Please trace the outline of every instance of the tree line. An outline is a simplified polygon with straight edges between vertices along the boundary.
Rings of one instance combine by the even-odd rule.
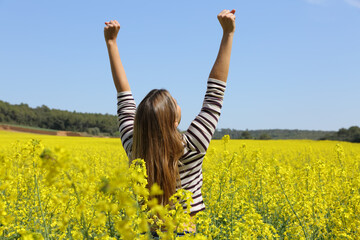
[[[33,108],[23,103],[16,105],[11,104],[0,100],[0,123],[4,123],[21,125],[33,127],[63,131],[86,132],[92,135],[113,136],[119,136],[118,132],[117,119],[116,115],[105,114],[81,113],[74,111],[73,112],[55,109],[51,109],[45,105],[39,107]],[[354,126],[348,129],[342,128],[338,132],[332,131],[290,130],[286,129],[254,130],[240,130],[225,128],[216,130],[212,139],[220,139],[225,135],[230,135],[230,139],[258,139],[262,140],[273,139],[302,139],[325,140],[335,140],[355,142],[360,142],[360,127]]]
[[[55,109],[51,109],[45,105],[34,108],[29,107],[27,104],[22,103],[18,105],[13,105],[0,100],[0,122],[3,123],[15,124],[33,127],[64,131],[86,132],[92,135],[114,136],[118,136],[117,119],[116,115],[105,114],[83,113],[73,112]]]
[[[360,128],[357,126],[353,126],[347,129],[343,128],[340,129],[336,132],[332,134],[328,134],[319,140],[332,140],[347,141],[351,142],[360,143]]]
[[[305,139],[318,140],[327,136],[335,133],[335,131],[326,131],[306,130],[302,130],[294,129],[296,130],[283,129],[279,129],[257,130],[240,130],[225,128],[221,129],[217,129],[213,137],[215,139],[221,139],[225,135],[230,135],[230,139],[257,139],[261,140],[278,139]]]

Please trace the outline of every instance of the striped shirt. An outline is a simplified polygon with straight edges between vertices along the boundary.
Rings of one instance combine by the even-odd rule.
[[[202,107],[200,112],[192,122],[187,130],[182,134],[184,146],[184,153],[180,159],[178,165],[181,183],[181,188],[185,189],[192,192],[192,197],[194,201],[191,205],[190,213],[195,213],[205,209],[205,207],[201,193],[201,189],[203,182],[202,168],[203,160],[211,139],[214,133],[220,116],[220,112],[222,105],[226,83],[222,81],[210,78],[209,77],[207,84],[207,89]],[[133,138],[133,128],[136,109],[136,105],[133,97],[130,91],[118,92],[117,95],[118,120],[120,136],[122,144],[130,160],[131,158],[131,154]]]

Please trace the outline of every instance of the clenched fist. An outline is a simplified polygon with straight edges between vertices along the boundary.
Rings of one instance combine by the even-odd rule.
[[[235,30],[235,9],[231,10],[224,10],[219,13],[217,17],[223,29],[224,33],[233,33]]]
[[[109,22],[105,22],[104,33],[105,41],[107,42],[112,41],[116,41],[116,38],[118,33],[120,29],[120,25],[117,20],[112,20]]]

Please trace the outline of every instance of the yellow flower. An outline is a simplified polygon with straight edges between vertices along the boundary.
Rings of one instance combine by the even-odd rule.
[[[225,136],[222,141],[212,140],[202,166],[203,185],[201,191],[206,208],[193,218],[189,216],[192,200],[192,193],[184,190],[177,191],[172,198],[173,205],[161,206],[153,196],[162,194],[162,190],[155,184],[148,191],[145,163],[142,159],[135,160],[129,168],[127,157],[118,139],[74,138],[47,136],[38,136],[40,140],[32,140],[34,135],[0,132],[0,231],[6,239],[20,233],[22,239],[81,239],[85,238],[102,239],[147,239],[150,228],[157,229],[164,239],[174,239],[174,231],[182,231],[196,220],[197,236],[187,235],[183,239],[254,239],[258,238],[275,239],[326,239],[339,238],[356,239],[360,228],[359,213],[360,189],[360,145],[345,142],[297,140],[256,141],[232,140]]]
[[[224,135],[222,138],[222,139],[225,144],[229,142],[230,138],[230,135]]]

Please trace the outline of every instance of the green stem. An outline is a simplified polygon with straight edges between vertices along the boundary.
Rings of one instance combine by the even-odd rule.
[[[263,195],[262,180],[262,176],[261,176],[259,181],[260,183],[260,196],[263,207],[262,205],[262,214],[266,215],[265,216],[265,223],[269,222],[268,221],[267,216],[266,206],[264,202]]]
[[[39,187],[39,185],[36,173],[35,174],[36,169],[36,165],[34,160],[35,156],[36,147],[39,143],[39,141],[33,139],[32,142],[33,146],[32,153],[33,167],[34,173],[35,189],[37,197],[37,201],[38,199],[40,209],[43,222],[43,226],[45,231],[45,239],[49,239],[48,230],[45,218],[44,212],[42,206],[40,194]]]
[[[280,180],[278,180],[282,191],[291,209],[298,220],[300,225],[302,228],[304,235],[306,239],[309,239],[305,228],[302,222],[295,211],[289,199],[288,198],[288,197],[285,192],[282,184]]]
[[[42,218],[45,231],[45,239],[49,239],[48,234],[48,230],[45,219],[44,212],[42,207],[40,195],[39,186],[36,174],[34,175],[35,181],[35,182],[37,193],[38,200]]]
[[[82,225],[83,229],[83,235],[84,239],[87,238],[88,238],[88,231],[91,225],[91,223],[88,228],[87,226],[85,216],[83,212],[81,214],[81,219],[80,221]],[[80,204],[81,200],[79,195],[77,191],[75,183],[72,180],[72,179],[69,173],[67,172],[65,172],[69,180],[72,181],[72,183],[71,185],[74,190],[76,196],[78,201],[78,205]]]

